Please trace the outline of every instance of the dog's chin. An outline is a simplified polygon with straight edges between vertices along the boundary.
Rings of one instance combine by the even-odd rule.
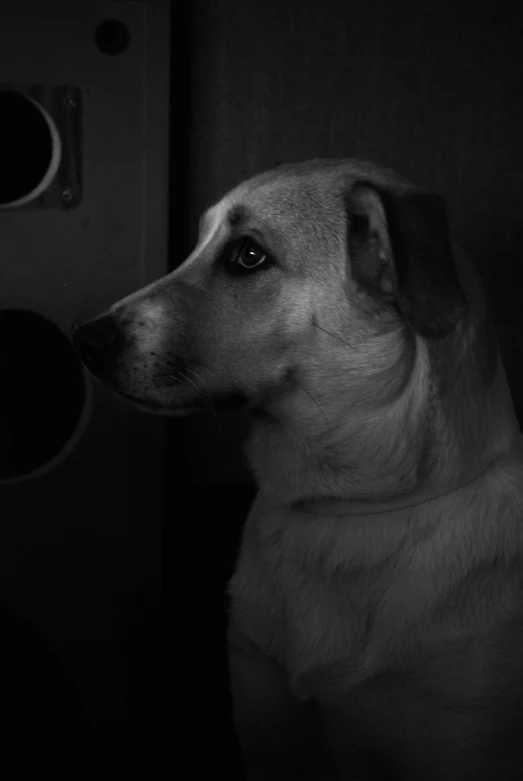
[[[116,395],[129,403],[134,407],[146,413],[163,416],[184,417],[201,411],[206,408],[202,405],[165,405],[133,396],[119,391],[115,391]]]
[[[163,404],[137,397],[131,395],[120,391],[115,391],[115,393],[138,409],[146,413],[164,416],[183,417],[193,414],[206,411],[229,411],[249,408],[250,404],[248,397],[241,393],[235,392],[216,394],[209,403],[189,403],[180,405],[170,404]]]

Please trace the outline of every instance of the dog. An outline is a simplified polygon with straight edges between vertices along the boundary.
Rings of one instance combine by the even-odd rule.
[[[119,302],[75,331],[73,340],[80,357],[98,380],[145,412],[181,416],[209,406],[250,410],[251,428],[246,453],[259,490],[245,525],[237,566],[230,583],[229,664],[235,723],[250,780],[353,779],[357,781],[508,781],[523,777],[523,448],[483,286],[472,262],[451,240],[443,198],[416,187],[392,171],[364,161],[323,159],[279,166],[240,184],[203,215],[196,249],[175,271]]]

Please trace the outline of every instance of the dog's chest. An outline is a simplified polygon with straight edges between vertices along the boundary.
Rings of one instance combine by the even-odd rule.
[[[373,589],[368,575],[361,571],[337,573],[330,572],[328,578],[323,575],[321,560],[309,559],[299,547],[286,548],[283,539],[285,532],[280,529],[268,530],[266,523],[262,534],[258,522],[260,508],[255,505],[246,523],[237,568],[229,587],[232,600],[232,618],[237,629],[261,650],[277,660],[286,668],[292,683],[298,681],[314,669],[343,660],[350,678],[350,670],[360,670],[373,636],[376,609]]]

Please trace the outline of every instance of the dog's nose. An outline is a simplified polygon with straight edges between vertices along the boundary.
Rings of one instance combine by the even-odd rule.
[[[114,363],[124,344],[124,336],[114,317],[110,315],[106,315],[95,320],[79,326],[73,325],[73,344],[86,366],[95,374],[99,375],[107,372]]]

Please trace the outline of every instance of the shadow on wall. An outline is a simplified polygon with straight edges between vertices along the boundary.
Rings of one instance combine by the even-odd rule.
[[[499,346],[509,385],[517,418],[521,429],[523,429],[523,331],[510,324],[497,324],[496,328]]]
[[[57,781],[87,781],[91,776],[89,768],[88,727],[80,696],[58,657],[49,650],[44,639],[29,623],[4,604],[0,603],[0,717],[2,725],[0,743],[2,779],[34,779],[47,775]]]

